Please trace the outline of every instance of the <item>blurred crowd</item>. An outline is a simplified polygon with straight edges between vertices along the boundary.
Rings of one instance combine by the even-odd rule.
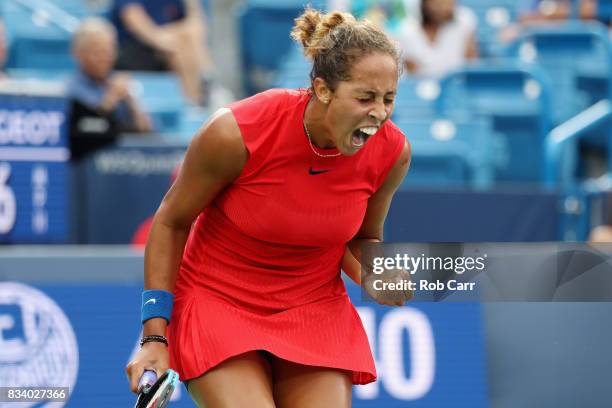
[[[330,9],[337,9],[350,12],[358,17],[367,18],[386,28],[397,40],[402,50],[406,72],[413,75],[436,78],[440,78],[450,71],[460,67],[468,61],[479,57],[476,34],[480,23],[474,11],[462,4],[460,0],[330,0],[328,4]],[[500,28],[496,34],[498,40],[502,43],[509,43],[520,35],[522,29],[528,26],[566,20],[576,17],[585,20],[593,20],[597,18],[597,0],[516,0],[515,7],[516,20]]]
[[[154,129],[151,120],[143,111],[130,91],[130,71],[165,71],[175,73],[179,79],[184,96],[193,106],[211,106],[211,94],[222,86],[215,81],[215,65],[211,56],[207,15],[200,0],[113,0],[104,17],[84,18],[74,34],[72,48],[77,70],[69,82],[69,90],[75,111],[80,115],[100,117],[108,122],[102,140],[113,140],[105,134],[121,132],[148,132]],[[438,78],[480,56],[476,34],[480,23],[474,11],[455,0],[328,0],[328,8],[352,12],[356,17],[366,18],[386,28],[396,39],[402,51],[405,74],[425,77]],[[595,19],[597,15],[597,0],[520,0],[515,3],[516,20],[500,28],[496,34],[500,42],[508,43],[518,36],[524,27],[577,16],[582,19]],[[5,30],[0,20],[0,76],[7,76],[2,69],[8,54]],[[214,103],[215,107],[230,101],[232,93],[224,92],[225,98]],[[87,131],[73,121],[73,130]],[[91,142],[93,148],[105,143]],[[89,134],[84,140],[95,140]]]
[[[90,0],[86,2],[104,4],[94,16],[78,16],[72,32],[71,49],[75,69],[66,80],[71,112],[70,127],[71,158],[77,162],[100,148],[115,143],[122,134],[135,134],[147,138],[160,132],[159,124],[147,102],[147,92],[135,92],[134,79],[143,72],[164,73],[174,78],[185,104],[180,106],[181,113],[190,110],[207,113],[194,119],[195,126],[181,132],[191,134],[217,108],[233,100],[234,96],[219,79],[221,73],[231,69],[240,70],[236,83],[245,78],[245,83],[255,77],[245,66],[233,66],[225,61],[214,60],[212,53],[230,42],[237,48],[244,47],[244,38],[227,34],[237,27],[227,28],[220,34],[211,28],[222,1],[216,2],[217,8],[206,8],[206,0]],[[492,57],[490,50],[483,46],[483,28],[492,36],[484,39],[507,47],[530,27],[570,20],[597,20],[610,27],[610,20],[599,12],[599,0],[478,0],[327,0],[327,10],[349,11],[358,18],[365,18],[385,28],[400,46],[404,73],[408,77],[439,79],[472,61]],[[10,59],[10,21],[2,22],[0,14],[0,78],[10,78],[12,71],[3,68]],[[481,3],[507,10],[509,15],[491,15],[500,24],[493,24],[476,8]],[[285,38],[264,38],[263,42],[276,52],[276,43],[290,42],[288,29]],[[223,46],[212,42],[213,33],[224,39]],[[233,90],[251,93],[246,84],[242,83]],[[266,49],[260,45],[257,51],[267,56]],[[241,17],[232,11],[236,26]],[[291,24],[291,16],[282,16]],[[307,71],[302,78],[307,81]],[[241,2],[227,2],[236,5]]]

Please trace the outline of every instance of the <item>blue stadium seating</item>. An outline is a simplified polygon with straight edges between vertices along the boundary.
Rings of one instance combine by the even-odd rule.
[[[28,0],[35,8],[48,8],[59,9],[59,12],[67,13],[75,17],[80,18],[90,15],[102,7],[104,2],[97,2],[100,3],[97,8],[93,1],[77,0]]]
[[[300,9],[298,5],[293,6],[279,5],[248,5],[239,12],[239,20],[242,64],[244,71],[245,89],[249,95],[267,88],[270,84],[275,71],[279,66],[281,57],[290,50],[291,44],[289,33],[293,24],[293,19],[299,15]]]
[[[509,150],[509,159],[506,164],[497,170],[495,179],[501,182],[539,182],[543,176],[542,159],[544,138],[550,127],[550,84],[542,73],[535,67],[529,67],[513,61],[506,61],[498,63],[485,63],[475,64],[454,72],[440,81],[440,96],[436,102],[436,107],[439,113],[461,118],[472,117],[485,117],[491,120],[494,131],[504,136]]]
[[[505,46],[500,41],[498,37],[499,31],[504,28],[515,22],[517,18],[517,5],[515,0],[501,0],[497,1],[491,0],[468,0],[460,2],[474,11],[478,19],[478,24],[476,36],[480,55],[484,57],[496,57],[503,54]]]
[[[9,60],[7,64],[7,68],[23,68],[45,70],[67,70],[75,67],[75,63],[71,56],[70,43],[67,38],[59,37],[53,38],[48,35],[27,35],[16,37],[11,44]]]
[[[612,18],[612,1],[610,0],[598,0],[597,3],[597,18],[602,21],[610,21]]]
[[[178,132],[182,125],[182,112],[187,104],[181,90],[180,82],[177,76],[171,73],[163,72],[131,72],[130,74],[134,82],[134,91],[141,102],[144,110],[150,114],[154,122],[154,127],[157,131],[164,132]]]
[[[424,78],[410,77],[402,77],[398,83],[397,95],[396,95],[393,119],[397,121],[406,118],[422,118],[435,117],[435,102],[439,96],[440,89],[438,81]]]
[[[458,121],[440,117],[433,120],[413,119],[401,118],[396,123],[406,135],[412,146],[412,161],[409,174],[404,181],[402,188],[427,187],[427,188],[449,186],[483,189],[492,187],[494,180],[495,169],[504,159],[505,151],[502,139],[492,131],[490,120],[482,119],[474,119],[467,121]]]
[[[244,72],[244,86],[247,94],[252,94],[270,87],[274,83],[274,79],[283,59],[290,51],[292,47],[292,41],[289,35],[294,23],[294,19],[302,12],[306,4],[310,4],[314,7],[324,7],[325,2],[320,0],[316,1],[310,1],[294,0],[281,2],[273,0],[249,0],[238,12],[238,21],[240,37],[242,65]]]
[[[196,133],[209,118],[211,112],[207,109],[195,107],[192,107],[187,109],[183,109],[179,128],[177,133],[168,136],[164,139],[178,143],[183,143],[188,144]]]
[[[305,57],[302,52],[302,49],[295,44],[282,58],[281,57],[278,71],[272,84],[272,86],[280,88],[294,88],[309,87],[310,85],[309,75],[311,67],[311,63]]]
[[[74,62],[71,57],[70,50],[70,42],[71,34],[69,30],[78,24],[78,20],[57,12],[57,8],[38,7],[36,3],[22,3],[11,0],[0,2],[0,10],[6,25],[9,41],[9,57],[5,67],[9,68],[50,69],[70,69],[74,67]],[[23,5],[28,4],[29,8]]]
[[[586,23],[573,21],[567,23],[533,27],[527,29],[524,33],[509,49],[509,54],[520,58],[523,62],[536,64],[542,68],[551,79],[555,86],[552,90],[553,100],[553,124],[560,124],[586,108],[595,102],[590,94],[589,86],[599,86],[598,78],[610,78],[612,55],[607,28],[599,23],[594,22]],[[594,79],[589,83],[589,77]],[[578,86],[582,84],[583,90]]]

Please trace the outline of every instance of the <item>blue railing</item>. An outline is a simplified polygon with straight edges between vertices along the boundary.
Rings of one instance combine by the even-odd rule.
[[[32,12],[33,17],[37,17],[42,18],[58,27],[68,33],[73,33],[77,28],[80,22],[79,18],[76,17],[50,1],[46,0],[11,0],[16,4]]]
[[[556,127],[547,135],[545,143],[545,156],[544,161],[545,185],[548,187],[554,187],[571,188],[575,182],[573,175],[577,162],[577,144],[578,140],[588,134],[589,131],[603,124],[612,118],[612,106],[609,100],[601,100],[577,115],[560,125]]]

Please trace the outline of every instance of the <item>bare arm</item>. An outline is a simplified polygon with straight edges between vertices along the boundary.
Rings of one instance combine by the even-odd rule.
[[[394,194],[407,173],[410,164],[411,154],[411,148],[409,142],[406,140],[402,151],[398,159],[389,173],[383,184],[379,189],[369,200],[365,216],[360,229],[356,236],[347,245],[347,250],[345,253],[342,264],[342,268],[348,276],[358,284],[361,284],[361,248],[364,242],[381,242],[383,237],[383,226]]]
[[[164,198],[154,217],[151,230],[145,251],[145,289],[159,289],[173,291],[185,244],[192,223],[205,207],[229,184],[238,177],[248,157],[239,129],[231,112],[225,108],[216,114],[211,120],[194,138],[188,150],[178,178]],[[144,326],[144,334],[165,334],[166,320],[159,318],[147,320]]]
[[[205,18],[204,11],[200,2],[200,0],[184,0],[184,2],[186,13],[186,17],[189,19],[200,19],[200,20]]]
[[[239,176],[248,157],[239,129],[231,111],[223,109],[216,113],[194,138],[186,154],[179,176],[164,198],[154,217],[145,252],[145,289],[156,289],[173,291],[188,234],[192,223],[205,207],[228,185]],[[126,371],[132,392],[137,392],[138,381],[145,369],[155,370],[159,377],[169,368],[169,354],[165,345],[158,342],[149,342],[144,345],[126,367]],[[164,318],[153,318],[146,321],[143,328],[143,335],[165,335],[167,323]]]

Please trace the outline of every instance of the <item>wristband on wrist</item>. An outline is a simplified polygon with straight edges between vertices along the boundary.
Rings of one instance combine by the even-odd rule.
[[[153,318],[160,317],[165,319],[169,323],[172,312],[174,295],[168,291],[162,290],[144,290],[142,295],[141,320],[143,324],[148,320]]]
[[[142,337],[140,343],[141,348],[145,343],[152,342],[157,342],[164,343],[167,347],[168,345],[168,341],[166,337],[165,336],[157,335],[148,335]]]

